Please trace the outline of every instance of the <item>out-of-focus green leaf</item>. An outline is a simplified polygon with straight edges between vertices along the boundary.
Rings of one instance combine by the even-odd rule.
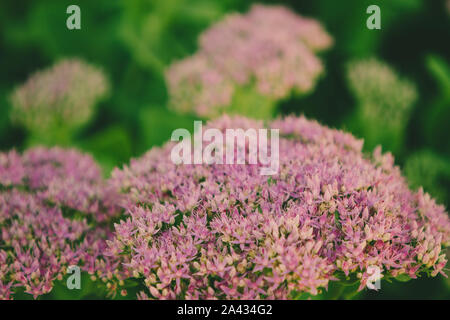
[[[141,110],[139,117],[139,138],[140,144],[139,148],[140,152],[144,152],[154,146],[160,146],[164,143],[170,140],[172,132],[176,129],[180,128],[184,128],[192,132],[193,130],[194,120],[201,120],[192,115],[180,115],[163,108],[153,106]]]
[[[410,185],[414,189],[418,189],[419,187],[423,187],[425,191],[429,193],[434,197],[438,199],[438,201],[446,204],[450,204],[450,159],[448,159],[428,150],[423,150],[410,155],[406,161],[404,168],[404,172]]]
[[[87,151],[92,153],[102,166],[105,174],[107,177],[113,168],[127,162],[132,155],[131,139],[127,131],[123,126],[115,126],[109,127],[89,137],[80,143],[82,148]]]
[[[394,278],[398,281],[402,282],[406,282],[411,280],[411,276],[410,278],[409,276],[405,274],[401,274],[397,276]]]

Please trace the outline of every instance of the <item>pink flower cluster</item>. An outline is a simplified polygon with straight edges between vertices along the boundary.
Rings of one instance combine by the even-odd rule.
[[[268,127],[280,129],[280,171],[271,177],[259,175],[258,165],[175,165],[170,160],[172,143],[153,149],[121,170],[114,170],[110,183],[122,193],[121,203],[127,210],[127,217],[115,226],[115,237],[109,244],[109,253],[122,261],[122,266],[147,288],[139,294],[139,298],[236,299],[292,298],[293,294],[305,292],[315,295],[327,288],[330,281],[338,281],[341,275],[354,275],[359,279],[361,290],[369,279],[368,267],[379,267],[385,279],[401,275],[415,278],[420,273],[426,272],[434,276],[441,271],[447,263],[442,249],[450,244],[450,221],[444,207],[439,205],[425,193],[410,191],[391,155],[381,153],[380,148],[366,156],[361,152],[362,142],[349,134],[328,128],[302,117],[289,117],[272,121]],[[228,127],[230,123],[238,123],[246,128],[257,128],[262,124],[248,119],[223,117],[213,123],[216,128]]]
[[[282,6],[272,6],[254,5],[248,14],[232,14],[227,16],[220,22],[214,25],[200,36],[200,49],[196,54],[172,65],[166,74],[172,107],[183,112],[193,112],[202,116],[214,116],[230,105],[239,87],[250,86],[263,95],[275,100],[285,97],[293,91],[302,93],[312,89],[318,76],[323,72],[323,66],[314,53],[331,47],[332,39],[317,21],[299,16]]]
[[[83,124],[91,118],[96,102],[105,96],[109,89],[108,81],[101,70],[78,59],[64,59],[47,69],[35,73],[21,86],[15,89],[11,97],[13,107],[12,112],[13,120],[21,124],[32,132],[50,129],[62,125],[72,128]]]
[[[113,201],[114,197],[106,187],[102,179],[99,168],[90,156],[82,154],[74,150],[34,148],[21,155],[14,151],[0,154],[0,299],[11,299],[17,290],[30,294],[35,298],[51,291],[55,279],[62,279],[70,265],[77,265],[94,276],[99,276],[112,286],[119,277],[113,277],[118,270],[117,265],[103,255],[107,245],[106,240],[111,234],[106,222],[119,211]]]

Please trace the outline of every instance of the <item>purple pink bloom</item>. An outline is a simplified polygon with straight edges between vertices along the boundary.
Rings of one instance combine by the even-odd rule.
[[[103,255],[107,246],[106,239],[111,236],[107,223],[118,211],[113,201],[114,196],[106,186],[100,173],[100,169],[90,156],[82,154],[74,150],[34,148],[21,155],[14,151],[0,154],[0,299],[13,299],[15,291],[23,291],[36,297],[51,292],[55,280],[62,279],[70,265],[78,265],[94,277],[100,277],[111,286],[119,279],[115,275],[118,270],[117,265]]]
[[[167,80],[171,107],[182,112],[193,112],[201,116],[213,116],[227,110],[233,102],[240,88],[249,88],[272,100],[278,100],[287,96],[292,92],[303,93],[311,90],[323,69],[322,63],[315,53],[331,47],[332,39],[318,22],[312,19],[302,17],[281,6],[272,6],[254,5],[247,14],[230,14],[206,31],[200,36],[199,49],[196,54],[172,65],[167,73]]]
[[[363,143],[347,133],[325,127],[314,121],[294,116],[269,122],[268,127],[280,129],[280,169],[278,174],[268,177],[259,174],[258,165],[176,165],[169,160],[173,143],[153,149],[121,170],[115,170],[109,183],[122,194],[121,203],[126,210],[126,217],[115,226],[115,237],[109,244],[109,253],[121,261],[121,266],[147,287],[138,298],[167,299],[237,299],[292,298],[294,293],[306,292],[315,295],[326,289],[330,281],[339,281],[341,276],[354,275],[359,279],[360,290],[365,287],[369,277],[368,267],[375,266],[380,268],[384,279],[401,275],[415,278],[422,273],[440,274],[447,262],[443,249],[450,244],[450,221],[445,209],[421,190],[414,192],[410,191],[391,154],[382,154],[380,148],[366,156],[361,150]],[[260,127],[264,123],[242,118],[223,117],[210,124],[222,129],[236,123],[244,129]]]
[[[33,133],[52,129],[63,126],[70,129],[75,128],[87,122],[93,114],[95,104],[106,95],[109,89],[109,84],[102,71],[96,67],[77,59],[64,59],[47,69],[35,73],[22,85],[16,88],[12,94],[11,99],[13,107],[12,112],[12,117],[14,121],[22,125]]]

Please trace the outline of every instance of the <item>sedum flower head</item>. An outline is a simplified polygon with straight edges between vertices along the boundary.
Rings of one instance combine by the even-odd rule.
[[[403,148],[407,124],[408,124],[413,105],[417,98],[417,91],[415,86],[410,82],[399,77],[395,71],[388,65],[373,58],[372,59],[353,61],[348,66],[348,71],[347,75],[350,88],[356,98],[357,104],[356,111],[352,120],[349,124],[353,132],[364,137],[366,148],[372,149],[380,143],[387,150],[397,153]]]
[[[218,69],[212,68],[204,54],[196,54],[179,62],[173,64],[167,74],[169,87],[169,93],[171,101],[171,106],[175,106],[178,111],[185,113],[190,113],[195,105],[195,113],[201,116],[208,116],[211,112],[211,106],[226,106],[231,104],[233,93],[235,89],[234,83],[219,71]]]
[[[21,155],[14,151],[0,154],[0,299],[13,298],[14,294],[22,291],[37,297],[50,292],[56,279],[61,280],[70,265],[79,265],[83,270],[105,276],[117,269],[115,264],[103,256],[106,246],[106,240],[111,234],[105,222],[117,212],[112,195],[102,180],[99,168],[90,157],[73,150],[34,148]],[[95,228],[92,226],[94,222],[99,226]]]
[[[280,165],[278,174],[268,177],[259,174],[259,165],[177,165],[171,162],[170,155],[173,143],[151,150],[140,159],[132,160],[130,165],[114,172],[109,183],[122,193],[121,201],[127,212],[127,217],[115,226],[115,238],[109,245],[109,253],[122,261],[122,266],[147,288],[139,294],[139,298],[238,299],[290,298],[299,293],[319,294],[331,282],[353,275],[359,279],[360,290],[368,283],[370,267],[379,267],[384,278],[401,276],[415,278],[423,271],[435,275],[442,271],[446,263],[443,247],[450,244],[450,221],[444,208],[422,191],[414,192],[410,191],[391,155],[381,153],[379,147],[368,157],[361,152],[362,142],[349,134],[328,128],[302,117],[289,117],[272,121],[268,127],[280,129],[279,153]],[[221,117],[208,125],[222,130],[228,127],[260,128],[264,123],[244,118]]]
[[[359,103],[361,110],[365,117],[371,120],[378,120],[384,123],[395,125],[401,123],[407,123],[411,109],[417,98],[417,91],[415,86],[407,80],[401,79],[390,66],[374,58],[351,62],[348,67],[348,79],[350,87]]]
[[[293,91],[301,93],[309,91],[313,88],[317,78],[323,72],[323,67],[315,52],[323,50],[332,45],[332,39],[317,21],[299,16],[281,6],[272,6],[254,5],[247,14],[230,14],[202,34],[199,43],[200,49],[195,55],[172,65],[167,73],[167,79],[171,106],[182,112],[191,111],[202,116],[214,116],[230,106],[240,88],[247,87],[272,100],[277,100],[285,97]]]
[[[13,107],[12,114],[13,120],[22,125],[32,132],[42,132],[61,127],[72,129],[86,123],[92,116],[95,104],[107,93],[109,85],[102,71],[97,68],[78,59],[64,59],[47,69],[34,73],[25,83],[14,90],[11,97]]]

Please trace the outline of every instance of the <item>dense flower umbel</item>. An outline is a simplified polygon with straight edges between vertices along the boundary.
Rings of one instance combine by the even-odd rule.
[[[91,225],[93,220],[97,223],[104,222],[118,211],[101,177],[99,168],[90,157],[73,150],[35,148],[25,152],[22,156],[14,151],[0,154],[0,299],[12,298],[13,293],[21,288],[26,292],[36,297],[51,291],[55,279],[61,279],[70,265],[78,265],[88,272],[112,281],[118,266],[103,256],[106,246],[106,240],[111,234],[104,223],[95,228]]]
[[[50,149],[39,147],[27,150],[22,156],[14,151],[0,154],[0,186],[8,188],[17,188],[33,194],[38,198],[48,203],[54,204],[60,207],[89,214],[97,221],[104,221],[110,216],[117,213],[117,209],[113,204],[113,196],[102,181],[100,168],[89,155],[82,154],[75,150],[67,150],[55,147]]]
[[[202,116],[213,116],[230,105],[238,87],[249,85],[263,95],[275,100],[285,97],[292,91],[303,92],[309,91],[324,68],[314,52],[327,49],[333,41],[317,21],[299,16],[281,6],[272,6],[254,5],[248,14],[231,14],[201,35],[199,51],[194,55],[174,64],[167,73],[167,78],[172,107],[183,112],[191,111]]]
[[[110,253],[122,259],[124,267],[149,289],[138,294],[140,298],[235,299],[290,298],[293,292],[305,292],[316,294],[332,280],[338,280],[343,274],[358,276],[361,290],[367,283],[369,266],[380,266],[384,277],[406,275],[414,278],[421,272],[430,272],[433,276],[442,271],[446,263],[442,248],[450,242],[450,221],[443,207],[421,191],[414,193],[409,190],[390,154],[382,155],[379,148],[370,157],[364,157],[361,151],[362,143],[349,134],[324,127],[303,117],[290,117],[270,123],[270,127],[280,129],[280,172],[268,178],[259,174],[258,165],[175,165],[170,160],[171,142],[161,148],[155,148],[123,169],[114,172],[110,183],[122,191],[128,218],[116,225],[115,238],[110,244]],[[224,128],[236,121],[240,126],[259,128],[263,123],[245,119],[223,117],[214,122],[215,128]]]
[[[349,85],[354,94],[357,101],[357,108],[352,120],[349,124],[353,132],[365,138],[365,148],[373,148],[380,144],[387,150],[394,152],[399,152],[403,145],[406,129],[414,103],[417,98],[417,93],[416,88],[412,83],[407,80],[400,78],[394,70],[388,65],[373,58],[372,59],[362,60],[351,62],[348,67],[348,75]]]
[[[355,61],[349,64],[348,69],[348,78],[350,87],[358,100],[364,116],[371,120],[376,119],[388,124],[393,125],[407,123],[412,106],[417,98],[417,92],[415,86],[407,80],[401,79],[390,66],[373,58],[365,60]]]
[[[67,59],[59,62],[47,69],[35,73],[21,86],[14,90],[11,98],[13,106],[12,115],[14,120],[33,132],[62,126],[73,128],[83,124],[91,118],[95,103],[107,93],[109,85],[103,73],[95,67],[77,59]]]

